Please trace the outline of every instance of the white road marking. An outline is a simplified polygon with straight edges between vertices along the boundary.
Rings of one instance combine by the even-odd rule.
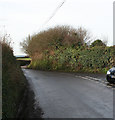
[[[94,77],[89,76],[85,76],[85,77],[96,80],[97,81],[99,81],[102,80]]]
[[[91,81],[96,81],[94,82],[102,85],[108,88],[110,88],[115,89],[115,88],[113,88],[115,85],[113,84],[109,84],[108,82],[101,79],[95,78],[96,77],[86,76],[76,76],[74,77],[79,77],[83,79],[85,79]]]
[[[94,81],[90,79],[82,76],[75,76],[77,77],[81,77],[79,78],[85,79],[90,81]]]
[[[100,81],[103,83],[105,83],[105,81]]]
[[[105,84],[107,84],[109,83],[105,81]]]
[[[107,85],[108,88],[112,88],[112,86],[109,86]]]
[[[106,87],[107,85],[103,83],[99,82],[101,83],[98,83]]]

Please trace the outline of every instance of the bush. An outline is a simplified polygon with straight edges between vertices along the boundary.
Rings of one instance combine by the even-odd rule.
[[[83,72],[92,72],[96,73],[97,72],[101,72],[105,73],[108,69],[115,65],[114,61],[115,57],[114,53],[115,47],[106,47],[96,46],[96,47],[84,49],[80,49],[68,48],[61,47],[57,50],[55,50],[53,55],[48,54],[43,58],[41,60],[37,59],[32,61],[32,64],[29,65],[33,68],[45,70],[56,70],[71,71],[78,72],[76,71]],[[37,64],[34,64],[35,63]]]
[[[91,45],[91,47],[100,46],[106,46],[105,43],[104,44],[101,40],[97,39],[99,40],[95,40]]]
[[[30,38],[30,36],[25,39],[27,40],[24,40],[21,44],[22,47],[26,53],[28,53],[32,58],[36,56],[36,58],[38,54],[42,54],[44,50],[45,52],[46,50],[50,52],[58,49],[63,46],[76,48],[77,46],[81,46],[85,45],[85,42],[89,40],[89,36],[88,35],[87,30],[86,30],[82,28],[75,29],[71,27],[67,26],[56,26],[58,27],[51,28],[47,30],[31,36]]]
[[[13,51],[9,45],[7,43],[3,42],[1,43],[2,45],[2,107],[3,115],[2,113],[3,119],[10,118],[15,118],[18,111],[19,106],[20,102],[22,99],[26,84],[26,80],[21,70],[19,65],[17,64],[16,59],[13,55]]]
[[[111,53],[111,49],[109,48],[99,47],[95,47],[87,50],[84,50],[80,52],[79,61],[82,65],[83,68],[81,69],[86,70],[92,70],[92,72],[100,72],[104,70],[102,69],[108,69],[112,67],[114,63],[110,61],[112,60],[113,60],[113,59],[110,53]]]
[[[114,65],[115,65],[115,47],[108,47],[100,40],[99,39],[95,41],[89,46],[87,42],[88,41],[90,40],[90,36],[89,38],[88,33],[85,29],[81,28],[76,29],[66,26],[58,26],[58,27],[47,29],[49,30],[44,31],[30,37],[30,35],[27,40],[22,43],[23,47],[23,49],[27,51],[27,53],[31,56],[32,60],[30,67],[33,68],[45,70],[55,70],[74,71],[78,72],[76,71],[82,72],[80,71],[87,72],[105,72]]]

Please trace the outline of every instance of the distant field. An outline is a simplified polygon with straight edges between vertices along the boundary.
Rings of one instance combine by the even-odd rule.
[[[25,57],[22,58],[20,57],[16,59],[20,65],[21,66],[26,66],[30,64],[31,60],[31,58],[25,58],[27,57],[23,58]]]
[[[17,58],[17,60],[29,61],[31,61],[31,58]]]

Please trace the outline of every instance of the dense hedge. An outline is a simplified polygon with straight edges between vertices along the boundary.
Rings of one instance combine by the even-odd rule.
[[[26,40],[21,43],[22,47],[27,54],[32,58],[32,61],[29,67],[32,68],[47,70],[58,70],[71,71],[96,72],[105,72],[114,65],[115,57],[115,46],[111,47],[107,47],[105,43],[101,40],[97,39],[92,43],[90,43],[91,38],[86,29],[79,27],[81,28],[74,28],[67,26],[56,26],[58,27],[51,28],[45,31],[40,32],[40,33],[29,36]]]
[[[16,59],[13,55],[13,52],[11,48],[6,43],[2,43],[2,110],[3,114],[2,112],[3,119],[8,118],[15,118],[18,111],[19,105],[24,93],[25,88],[26,84],[26,80],[19,66],[16,61]]]
[[[47,54],[44,50],[44,54],[42,58],[43,59],[36,59],[32,60],[32,61],[29,67],[32,68],[36,69],[49,70],[61,70],[66,71],[87,72],[99,72],[104,73],[110,68],[114,65],[115,65],[115,46],[113,47],[106,47],[96,46],[96,47],[80,49],[68,48],[61,47],[57,50],[54,51],[53,54],[49,54],[47,50]]]

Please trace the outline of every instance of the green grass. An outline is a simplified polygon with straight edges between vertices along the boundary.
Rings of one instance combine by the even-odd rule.
[[[18,58],[15,60],[20,60],[27,61],[31,61],[31,58]]]

